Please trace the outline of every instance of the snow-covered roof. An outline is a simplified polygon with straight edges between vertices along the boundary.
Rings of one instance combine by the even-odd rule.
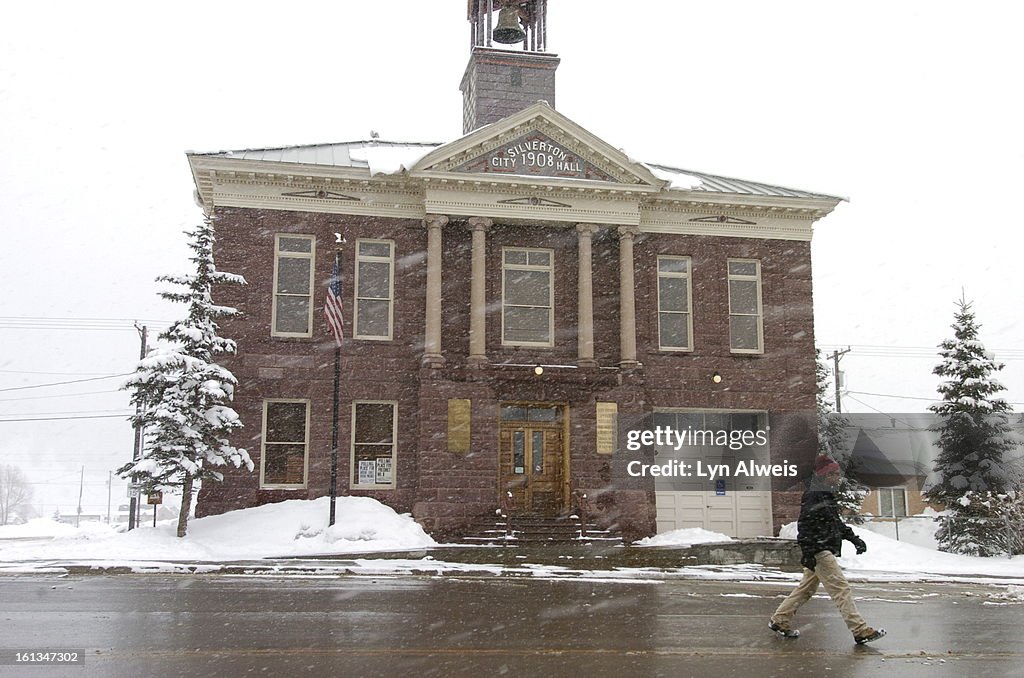
[[[373,139],[338,143],[303,145],[282,147],[233,150],[193,154],[198,155],[248,160],[340,167],[370,168],[374,160],[381,159],[381,166],[391,164],[382,161],[388,156],[395,160],[411,160],[410,164],[400,163],[407,169],[425,154],[443,144],[437,143],[413,142],[395,142]]]
[[[333,167],[368,168],[371,175],[388,174],[410,169],[425,155],[445,144],[434,142],[400,142],[372,139],[335,143],[235,150],[191,154],[200,156]],[[669,188],[714,193],[795,198],[846,200],[837,196],[690,170],[676,168],[661,164],[641,163],[659,178],[669,182]]]
[[[736,194],[804,198],[819,198],[845,200],[843,197],[774,185],[765,183],[727,177],[701,172],[676,168],[658,164],[644,163],[658,177],[669,181],[672,188],[701,191]]]

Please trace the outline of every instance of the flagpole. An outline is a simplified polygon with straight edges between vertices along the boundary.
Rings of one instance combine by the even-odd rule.
[[[332,441],[330,463],[330,499],[329,526],[334,526],[336,517],[337,477],[338,451],[338,426],[340,379],[340,360],[341,356],[340,345],[340,337],[336,337],[335,345],[333,393],[332,428]],[[335,251],[334,271],[340,279],[340,258],[341,252],[340,248]],[[338,281],[331,281],[336,285]]]

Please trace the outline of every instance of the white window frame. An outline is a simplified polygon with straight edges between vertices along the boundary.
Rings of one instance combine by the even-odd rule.
[[[501,328],[502,346],[511,346],[553,347],[555,335],[554,320],[555,316],[554,293],[555,282],[554,267],[555,254],[554,249],[540,248],[502,247],[502,281]],[[527,308],[544,308],[537,306],[528,306],[506,304],[506,272],[510,270],[544,271],[549,274],[548,326],[550,339],[546,342],[509,341],[505,337],[505,311],[508,306]],[[529,252],[546,252],[549,256],[549,264],[545,266],[525,264],[506,264],[506,256],[507,252],[525,252],[529,258]]]
[[[263,400],[262,415],[260,472],[260,489],[269,489],[301,490],[307,488],[309,469],[310,430],[311,412],[311,401],[307,399],[272,398]],[[305,415],[303,470],[303,480],[301,484],[266,484],[265,479],[265,468],[267,456],[267,430],[269,403],[303,403],[305,407]]]
[[[309,338],[313,336],[314,278],[316,255],[316,239],[314,235],[286,233],[276,233],[275,238],[275,247],[272,295],[271,332],[271,337],[290,337]],[[310,260],[310,269],[309,295],[283,294],[278,293],[278,275],[279,263],[282,258],[298,258]],[[277,324],[278,300],[282,296],[304,296],[309,298],[307,321],[308,331],[304,333],[286,332],[279,332],[276,328]],[[280,238],[304,239],[310,241],[310,253],[294,252],[282,252],[280,248]]]
[[[349,476],[349,488],[355,490],[392,490],[396,488],[397,474],[398,420],[398,402],[391,400],[354,400],[351,405],[350,430],[350,453]],[[356,410],[359,404],[387,404],[392,406],[392,440],[391,451],[392,467],[390,484],[358,484],[358,471],[355,452]]]
[[[363,238],[356,240],[355,282],[353,292],[353,337],[360,340],[383,341],[393,340],[394,328],[395,244],[393,240]],[[359,326],[359,305],[361,297],[359,296],[360,268],[360,263],[363,262],[388,263],[389,271],[388,310],[388,331],[386,335],[375,335],[361,334]],[[389,257],[382,257],[364,255],[360,254],[360,247],[362,243],[375,244],[385,244],[389,246]],[[385,299],[374,297],[362,297],[367,300],[380,301]]]
[[[694,351],[692,290],[692,260],[690,256],[660,255],[657,258],[657,305],[659,350],[665,351],[690,352]],[[686,305],[688,310],[684,312],[674,311],[663,311],[661,307],[660,280],[664,278],[681,278],[687,281]],[[662,343],[661,332],[661,315],[666,314],[687,316],[687,334],[689,343],[686,347],[672,346],[666,346]],[[661,272],[661,264],[662,260],[686,261],[686,272]]]
[[[909,516],[909,506],[908,495],[906,486],[895,486],[891,487],[876,488],[878,504],[878,516],[884,518],[891,518],[896,517],[903,518]],[[882,492],[890,492],[892,510],[891,514],[884,513],[882,507]],[[903,499],[903,515],[897,515],[895,501],[895,491],[901,491]]]
[[[728,286],[727,290],[729,305],[729,316],[730,320],[728,329],[730,344],[730,352],[740,354],[764,354],[763,309],[763,295],[761,269],[761,260],[751,259],[729,258],[727,262],[727,276]],[[731,306],[731,288],[733,280],[740,281],[756,281],[757,314],[741,313],[733,313]],[[733,340],[731,324],[731,320],[734,315],[745,317],[755,316],[757,320],[757,349],[738,349],[733,347]],[[752,275],[732,274],[730,268],[731,263],[753,263],[756,267],[756,273]]]

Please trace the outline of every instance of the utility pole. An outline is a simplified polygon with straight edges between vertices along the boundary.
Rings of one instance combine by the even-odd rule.
[[[830,356],[833,361],[834,369],[835,393],[835,404],[837,413],[841,413],[841,386],[840,382],[841,378],[839,368],[839,361],[842,356],[850,352],[850,347],[846,347],[848,348],[840,352],[837,350]]]
[[[129,515],[128,524],[128,530],[132,530],[137,524],[138,513],[140,508],[137,494],[130,497]],[[146,357],[148,350],[148,328],[144,325],[140,327],[136,322],[135,327],[140,335],[140,360]],[[135,426],[133,461],[138,461],[141,456],[143,437],[143,431],[140,425]],[[136,475],[132,475],[131,484],[134,490],[137,486],[138,479]],[[141,415],[141,405],[137,405],[136,416]]]
[[[112,481],[112,477],[113,471],[108,471],[108,503],[107,520],[107,524],[110,525],[111,523],[111,503]]]
[[[75,527],[78,528],[80,525],[80,518],[82,511],[82,501],[84,485],[84,464],[81,470],[80,483],[80,487],[77,510]]]

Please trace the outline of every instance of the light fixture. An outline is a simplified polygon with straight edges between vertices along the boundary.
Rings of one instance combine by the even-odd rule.
[[[718,384],[722,382],[722,376],[716,371],[711,378],[712,382],[716,384]]]
[[[534,371],[535,375],[539,376],[543,374],[544,370],[542,365],[539,364],[535,366]]]

